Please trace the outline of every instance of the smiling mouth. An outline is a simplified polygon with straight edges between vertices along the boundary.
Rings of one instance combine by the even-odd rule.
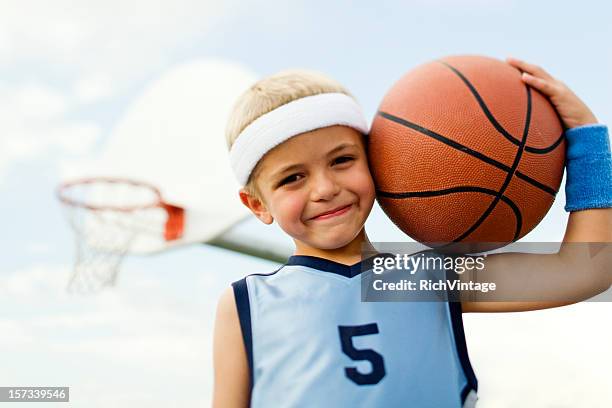
[[[348,205],[340,208],[333,212],[320,215],[316,217],[311,218],[311,220],[323,220],[339,216],[346,213],[347,212],[352,208],[352,204]]]

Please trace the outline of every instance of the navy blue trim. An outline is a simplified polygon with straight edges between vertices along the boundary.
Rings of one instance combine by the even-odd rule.
[[[380,253],[367,258],[352,265],[347,265],[324,258],[306,255],[294,255],[290,257],[285,265],[299,265],[308,267],[323,271],[337,274],[349,278],[359,275],[363,272],[371,270],[374,258],[394,256],[394,255],[387,253]]]
[[[253,387],[253,363],[252,340],[252,336],[251,317],[247,283],[245,278],[232,283],[239,319],[249,367],[249,375],[250,391]]]
[[[255,273],[247,275],[246,277],[253,276],[271,276],[275,274],[281,270],[285,265],[283,265],[279,267],[279,268],[272,272],[268,273]]]
[[[472,388],[476,393],[478,389],[478,382],[470,362],[466,344],[462,316],[461,302],[448,302],[452,326],[458,355],[465,375],[467,379],[467,384],[461,392],[461,398],[463,404]]]

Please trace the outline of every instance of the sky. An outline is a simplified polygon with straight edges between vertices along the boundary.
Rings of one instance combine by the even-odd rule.
[[[593,1],[571,2],[492,0],[430,0],[365,2],[283,1],[87,1],[23,2],[0,0],[0,212],[4,231],[0,272],[0,348],[3,356],[0,386],[70,386],[72,407],[190,406],[210,404],[212,385],[212,334],[216,301],[227,285],[249,273],[273,271],[277,264],[205,245],[192,245],[149,256],[129,256],[123,262],[116,287],[89,296],[65,293],[75,253],[74,237],[54,194],[57,184],[85,163],[98,161],[155,85],[183,67],[214,61],[239,69],[241,78],[261,77],[286,68],[300,67],[320,70],[339,80],[357,97],[370,119],[386,90],[408,69],[444,55],[479,54],[500,58],[512,55],[537,63],[569,85],[591,108],[601,122],[611,123],[612,59],[607,39],[612,38],[609,4]],[[606,381],[612,373],[610,303],[587,303],[537,312],[464,316],[469,353],[480,384],[480,407],[514,407],[530,400],[533,406],[612,406],[612,394]],[[561,241],[567,219],[562,188],[548,216],[525,240]],[[365,227],[374,241],[401,241],[405,238],[376,207]],[[278,246],[288,244],[278,230],[267,228],[251,219],[237,229],[247,239],[268,239]],[[216,74],[230,83],[237,78],[221,67]],[[207,171],[209,163],[193,163],[193,174]],[[134,153],[143,149],[143,141],[134,139]],[[172,158],[168,166],[179,169],[181,162]],[[180,121],[175,116],[166,118],[173,127]],[[214,127],[209,134],[224,137]],[[223,91],[222,81],[213,90]]]

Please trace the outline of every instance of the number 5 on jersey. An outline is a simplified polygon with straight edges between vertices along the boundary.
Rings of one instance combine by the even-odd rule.
[[[379,383],[386,374],[383,356],[377,352],[371,349],[359,349],[355,348],[352,341],[353,337],[374,334],[378,334],[379,332],[376,322],[370,324],[355,326],[338,326],[342,352],[355,361],[361,361],[366,360],[370,362],[372,366],[371,372],[365,374],[360,372],[354,367],[345,367],[345,374],[349,379],[359,385],[371,385]]]

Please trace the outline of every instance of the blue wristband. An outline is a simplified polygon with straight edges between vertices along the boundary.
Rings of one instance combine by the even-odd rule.
[[[566,183],[565,187],[566,197],[565,210],[569,212],[593,208],[603,208],[612,207],[612,160],[610,150],[610,143],[607,126],[599,124],[592,124],[569,129],[565,133],[567,145],[566,158]]]

